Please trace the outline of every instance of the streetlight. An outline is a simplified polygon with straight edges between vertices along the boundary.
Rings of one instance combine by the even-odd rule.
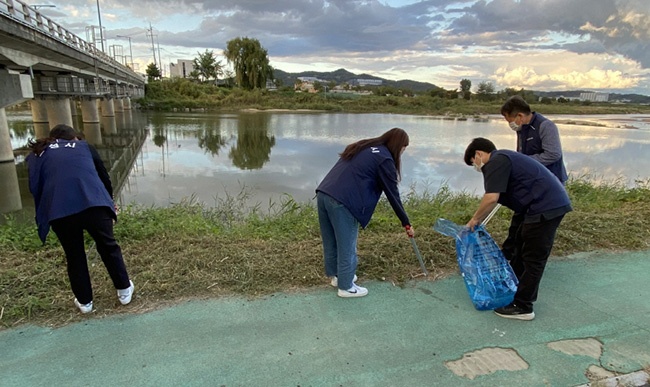
[[[134,70],[132,51],[131,38],[132,37],[121,35],[116,35],[116,37],[120,38],[124,38],[128,39],[129,43],[130,54],[131,62],[131,69]]]
[[[100,9],[99,0],[96,0],[97,6],[98,15],[100,34],[100,38],[102,50],[102,52],[106,52],[104,50],[104,40],[102,27],[101,20],[101,14]]]
[[[39,4],[35,5],[31,5],[32,8],[36,10],[38,10],[40,8],[46,8],[44,7],[51,8],[56,8],[56,5],[48,5]]]

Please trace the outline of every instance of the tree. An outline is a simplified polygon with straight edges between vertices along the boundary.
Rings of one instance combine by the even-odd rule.
[[[545,104],[549,105],[552,104],[553,100],[549,97],[542,97],[540,101],[541,104]]]
[[[504,93],[506,98],[508,98],[515,95],[518,95],[524,89],[517,90],[513,88],[507,88],[502,92]]]
[[[445,97],[448,99],[458,99],[458,95],[459,93],[458,89],[456,89],[450,90],[452,89],[445,91]]]
[[[469,100],[471,95],[471,81],[468,79],[462,79],[460,82],[460,86],[463,97],[465,100]]]
[[[495,88],[493,84],[488,81],[484,81],[479,83],[476,93],[479,100],[483,101],[487,101],[492,100],[494,96]]]
[[[521,90],[521,94],[522,98],[530,103],[536,101],[537,99],[537,97],[532,90],[526,90],[522,88]]]
[[[198,146],[202,149],[204,149],[206,153],[209,153],[213,156],[218,156],[221,149],[225,146],[227,142],[226,138],[222,134],[220,129],[217,124],[213,127],[204,128],[197,133],[198,142]]]
[[[206,49],[204,53],[197,53],[198,57],[193,60],[193,65],[195,70],[203,80],[208,81],[211,79],[217,81],[219,76],[223,74],[223,66],[221,65],[221,61],[217,61],[214,52]]]
[[[529,101],[534,101],[537,99],[533,91],[530,90],[510,88],[506,88],[497,93],[497,98],[505,100],[512,96],[517,95],[521,96],[524,100]]]
[[[444,88],[438,87],[432,88],[434,89],[429,90],[429,95],[432,97],[445,98],[447,93],[447,92]]]
[[[225,82],[226,82],[226,86],[231,88],[235,85],[234,84],[235,75],[231,70],[225,69],[223,74]]]
[[[239,116],[237,131],[237,137],[236,144],[232,146],[229,153],[229,157],[235,166],[245,170],[250,170],[261,169],[265,163],[269,161],[272,147],[275,146],[275,137],[269,134],[269,116],[256,114],[244,114]]]
[[[200,81],[201,74],[197,70],[193,70],[188,74],[188,78],[193,81]]]
[[[245,37],[243,38],[239,37],[227,42],[227,48],[224,52],[224,55],[234,68],[236,82],[239,87],[249,90],[256,88],[264,88],[268,79],[273,80],[273,69],[270,65],[267,50],[263,48],[258,40]]]
[[[161,74],[160,70],[155,63],[150,63],[147,67],[146,71],[146,75],[147,75],[149,81],[152,81],[161,78]]]

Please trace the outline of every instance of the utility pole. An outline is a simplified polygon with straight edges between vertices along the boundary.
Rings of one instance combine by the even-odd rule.
[[[148,31],[148,34],[151,38],[152,48],[154,63],[155,66],[158,67],[156,57],[156,52],[154,44],[154,38],[153,29],[150,22],[150,28],[146,31]]]
[[[100,37],[102,52],[105,52],[104,47],[104,39],[102,27],[101,18],[101,14],[100,9],[99,0],[96,0],[97,6],[98,16],[100,33]]]

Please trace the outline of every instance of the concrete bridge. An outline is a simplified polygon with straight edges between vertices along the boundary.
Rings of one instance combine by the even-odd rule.
[[[73,117],[81,110],[84,134],[99,133],[101,120],[109,119],[122,112],[131,109],[131,99],[144,96],[145,78],[128,67],[121,64],[91,44],[19,0],[0,0],[0,182],[0,214],[21,209],[19,189],[5,108],[29,100],[31,108],[36,138],[44,137],[53,126],[62,123],[75,127]]]

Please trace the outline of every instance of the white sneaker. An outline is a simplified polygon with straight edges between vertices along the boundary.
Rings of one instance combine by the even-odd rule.
[[[132,281],[130,281],[130,285],[128,288],[124,289],[118,289],[117,291],[117,295],[119,300],[122,305],[126,305],[130,303],[134,292],[134,285]]]
[[[338,287],[338,280],[337,276],[332,276],[331,279],[331,283],[330,281],[331,286],[336,287]],[[356,273],[353,277],[353,282],[356,282],[358,279],[356,275]]]
[[[88,304],[81,304],[75,297],[74,302],[75,304],[81,312],[82,314],[86,314],[92,312],[93,308],[93,304],[91,300]]]
[[[345,298],[360,297],[366,296],[368,294],[368,290],[355,284],[353,284],[352,288],[351,288],[347,290],[338,289],[338,296],[341,297]]]

